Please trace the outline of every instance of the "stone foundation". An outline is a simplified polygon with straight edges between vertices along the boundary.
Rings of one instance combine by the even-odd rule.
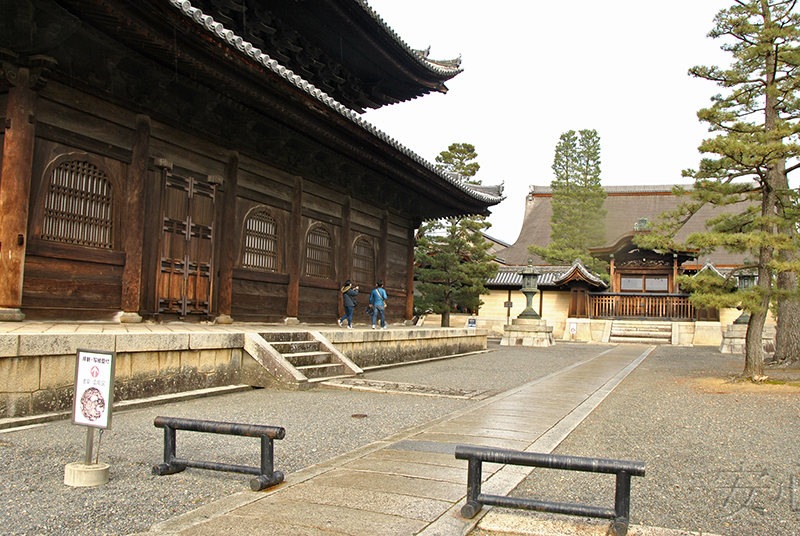
[[[746,353],[746,340],[747,324],[730,324],[724,332],[720,349],[721,353],[743,354]],[[765,353],[775,353],[775,344],[776,326],[772,324],[765,324],[762,336],[762,345]]]
[[[533,320],[519,319],[514,319],[512,325],[506,325],[504,328],[504,335],[500,342],[500,346],[518,346],[541,347],[547,347],[555,345],[552,326],[547,326],[546,320],[540,319]]]
[[[73,407],[76,355],[78,349],[116,352],[114,400],[121,401],[243,383],[251,385],[281,385],[280,381],[269,382],[262,377],[270,373],[264,369],[254,370],[257,364],[244,350],[245,333],[209,332],[127,333],[0,334],[0,419],[69,411]],[[479,329],[390,329],[386,330],[338,330],[321,332],[336,348],[362,368],[405,362],[485,350],[487,346],[487,331]],[[249,383],[255,374],[261,376],[258,383]]]

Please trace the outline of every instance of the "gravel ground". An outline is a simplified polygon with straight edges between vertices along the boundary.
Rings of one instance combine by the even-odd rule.
[[[98,459],[111,465],[109,484],[92,488],[73,488],[63,485],[65,464],[84,460],[86,429],[63,421],[0,433],[0,533],[7,535],[123,535],[144,531],[156,523],[184,513],[232,493],[249,490],[248,475],[191,469],[171,476],[151,476],[151,467],[162,460],[163,432],[152,425],[157,415],[283,426],[286,430],[286,439],[275,442],[275,468],[289,476],[293,472],[473,404],[474,400],[395,394],[315,389],[306,392],[258,390],[114,413],[112,429],[102,434]],[[502,348],[490,342],[492,352],[366,373],[365,378],[498,393],[603,352],[608,347],[596,345],[561,345],[548,349]],[[185,458],[259,466],[259,443],[256,439],[178,431],[177,454]],[[351,418],[355,414],[367,414],[367,418]]]
[[[800,528],[800,388],[725,382],[743,370],[743,356],[722,355],[713,348],[659,347],[554,451],[559,454],[645,461],[648,475],[632,478],[631,519],[634,524],[738,536],[799,536]],[[536,469],[516,490],[514,496],[613,507],[614,477]],[[487,536],[489,532],[474,530],[473,536]],[[517,515],[538,515],[517,511]]]

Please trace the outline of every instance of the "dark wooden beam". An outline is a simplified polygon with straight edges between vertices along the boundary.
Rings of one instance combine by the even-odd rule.
[[[128,169],[127,188],[123,242],[126,255],[126,263],[123,270],[121,304],[123,314],[120,319],[123,322],[140,322],[142,318],[139,313],[142,308],[141,300],[142,264],[143,253],[145,188],[147,183],[151,124],[148,116],[138,115],[133,142],[132,161]]]
[[[231,323],[233,265],[235,264],[235,257],[240,247],[240,237],[236,227],[236,214],[239,156],[237,152],[230,151],[224,177],[225,190],[223,204],[222,228],[217,236],[225,237],[217,242],[222,249],[220,253],[219,288],[218,316],[217,323]]]

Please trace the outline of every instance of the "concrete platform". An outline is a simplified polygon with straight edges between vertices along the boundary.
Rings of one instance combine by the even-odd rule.
[[[238,534],[261,535],[319,535],[323,534],[461,536],[473,529],[487,512],[485,507],[474,519],[464,519],[460,513],[466,491],[466,462],[454,458],[455,447],[460,444],[483,445],[549,454],[654,348],[628,345],[618,347],[522,386],[481,401],[467,409],[385,439],[344,455],[286,476],[284,483],[263,492],[241,492],[181,516],[153,526],[146,535],[174,535],[189,536]],[[530,468],[485,463],[483,491],[490,494],[505,495],[515,488],[530,472]]]

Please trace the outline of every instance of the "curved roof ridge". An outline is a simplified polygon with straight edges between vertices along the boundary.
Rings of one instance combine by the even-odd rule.
[[[397,150],[475,199],[494,206],[505,198],[500,187],[500,195],[492,195],[486,192],[477,191],[458,179],[450,176],[431,163],[415,153],[362,118],[358,113],[344,105],[272,58],[239,36],[209,15],[192,6],[190,0],[168,0],[170,4],[218,39],[226,42],[240,53],[251,58],[331,109]]]
[[[563,284],[573,277],[576,272],[582,276],[587,281],[603,288],[608,288],[608,285],[598,276],[588,270],[580,259],[576,258],[568,269],[559,277],[555,278],[554,284],[559,285]]]
[[[395,42],[408,52],[409,56],[416,60],[418,63],[427,69],[441,76],[452,77],[464,71],[460,68],[461,56],[454,60],[436,61],[427,59],[430,52],[430,46],[425,49],[420,50],[411,48],[383,19],[369,4],[367,0],[357,0],[357,2],[386,32]]]

